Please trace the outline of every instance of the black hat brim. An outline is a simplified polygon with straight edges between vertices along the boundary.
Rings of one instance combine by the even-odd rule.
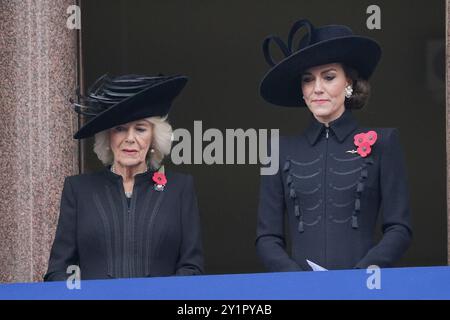
[[[119,125],[149,117],[157,116],[161,117],[167,115],[171,106],[173,100],[181,91],[187,83],[188,78],[184,76],[178,76],[156,84],[114,105],[91,119],[74,134],[74,139],[81,139],[90,137],[97,133]]]
[[[369,79],[376,67],[381,57],[381,48],[377,42],[369,38],[358,36],[347,36],[323,41],[300,50],[279,62],[264,76],[260,86],[260,95],[267,101],[276,105],[290,107],[298,107],[305,106],[302,96],[301,85],[301,73],[310,67],[332,63],[342,63],[357,70],[361,78],[365,79]]]

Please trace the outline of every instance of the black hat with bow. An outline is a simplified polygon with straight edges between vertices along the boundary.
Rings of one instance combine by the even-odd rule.
[[[260,87],[260,94],[267,102],[277,105],[291,107],[305,106],[302,96],[301,87],[301,74],[310,67],[333,63],[341,63],[356,70],[360,77],[367,80],[372,74],[381,57],[381,49],[379,44],[371,38],[355,35],[349,27],[341,25],[329,25],[315,28],[308,20],[304,19],[295,22],[289,33],[287,45],[277,36],[268,36],[263,43],[263,50],[266,61],[272,67],[263,78]],[[285,57],[280,62],[274,62],[269,47],[271,40],[276,43]],[[307,32],[301,39],[297,47],[293,43],[294,36],[302,27]]]
[[[107,75],[102,75],[88,90],[87,96],[79,96],[80,103],[72,102],[76,112],[90,118],[86,124],[82,126],[74,136],[75,139],[81,139],[89,137],[99,132],[116,126],[148,117],[159,116],[161,117],[167,115],[172,104],[173,99],[179,94],[186,84],[188,78],[180,75],[174,76],[160,76],[126,75],[114,77]]]

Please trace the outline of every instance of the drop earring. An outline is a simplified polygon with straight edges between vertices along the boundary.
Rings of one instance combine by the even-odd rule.
[[[347,85],[349,86],[346,86],[344,90],[345,92],[345,96],[348,100],[352,95],[353,91],[353,89],[351,85]]]

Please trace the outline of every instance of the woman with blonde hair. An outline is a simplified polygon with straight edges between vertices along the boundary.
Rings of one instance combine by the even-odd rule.
[[[203,274],[203,254],[201,241],[199,213],[192,176],[165,171],[162,162],[164,157],[170,153],[172,129],[166,119],[173,100],[185,86],[187,78],[183,76],[146,76],[130,75],[111,77],[105,75],[96,81],[80,104],[74,103],[75,111],[92,118],[74,135],[75,140],[95,136],[94,151],[105,166],[104,170],[90,174],[82,174],[66,178],[63,187],[58,225],[50,256],[47,274],[43,277],[46,281],[66,280],[68,267],[74,265],[79,266],[82,279],[99,279]]]

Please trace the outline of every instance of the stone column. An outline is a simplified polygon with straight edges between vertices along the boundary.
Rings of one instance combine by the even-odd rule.
[[[74,0],[0,0],[0,151],[0,282],[22,282],[41,281],[47,267],[49,253],[53,239],[58,216],[61,191],[65,176],[78,173],[78,143],[71,138],[78,125],[77,116],[71,111],[68,99],[73,95],[77,81],[77,31],[69,29],[65,24],[68,18],[67,9],[70,5],[74,4]]]

